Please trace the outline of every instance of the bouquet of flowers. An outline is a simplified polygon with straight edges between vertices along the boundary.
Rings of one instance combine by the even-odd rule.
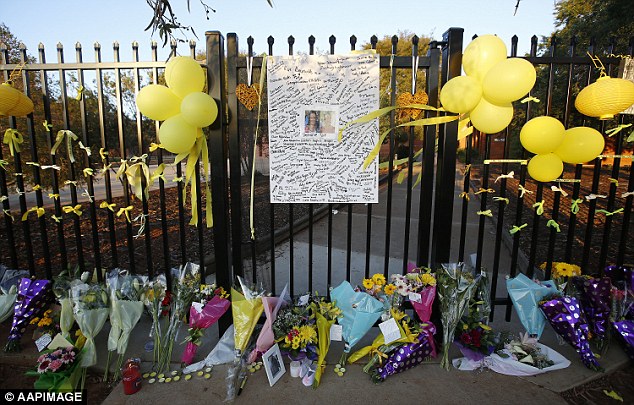
[[[221,287],[217,287],[213,284],[209,285],[201,285],[195,301],[190,308],[189,327],[188,331],[190,335],[184,340],[187,344],[181,359],[183,363],[187,365],[191,364],[201,342],[205,330],[215,323],[230,308],[229,294]]]
[[[80,364],[79,357],[80,359],[79,350],[72,346],[45,351],[37,360],[37,371],[28,371],[25,375],[39,377],[34,384],[35,390],[46,390],[50,392],[61,392],[72,391],[76,388],[79,376]]]
[[[570,279],[578,295],[579,302],[589,324],[590,331],[593,337],[597,340],[598,346],[603,352],[607,349],[609,340],[609,322],[611,310],[611,293],[612,285],[609,277],[595,278],[588,276],[576,276]]]
[[[2,288],[0,288],[0,323],[5,321],[7,319],[12,315],[14,311],[14,307],[17,296],[17,285],[13,285],[6,291]]]
[[[538,343],[536,338],[531,337],[527,334],[520,334],[520,338],[514,338],[509,335],[501,334],[495,337],[496,347],[495,351],[484,359],[475,361],[467,357],[453,360],[453,364],[457,369],[467,371],[486,367],[501,374],[519,376],[530,376],[568,367],[571,363],[558,353],[544,345]]]
[[[103,285],[95,284],[86,284],[77,279],[71,285],[71,298],[73,302],[73,311],[75,319],[83,335],[86,339],[83,350],[81,362],[81,366],[84,370],[82,377],[82,390],[84,386],[87,368],[97,363],[97,354],[94,340],[103,327],[109,315],[109,302],[107,293]]]
[[[396,374],[411,368],[436,355],[436,350],[433,336],[435,332],[434,324],[428,323],[416,324],[405,313],[397,310],[392,310],[392,316],[397,323],[401,337],[395,341],[385,344],[384,334],[379,334],[370,346],[365,347],[352,354],[349,358],[349,362],[353,363],[369,353],[370,358],[363,371],[371,375],[371,379],[376,383],[384,381],[390,375]]]
[[[73,304],[70,296],[71,286],[71,282],[75,279],[79,279],[79,267],[77,267],[73,270],[64,270],[53,280],[53,292],[57,300],[61,307],[59,324],[62,336],[67,340],[71,339],[70,332],[75,321],[73,314]]]
[[[474,292],[478,280],[470,273],[463,270],[463,263],[451,263],[449,264],[443,264],[441,269],[437,273],[437,292],[440,303],[441,315],[441,320],[443,328],[443,351],[440,365],[448,370],[450,365],[448,357],[449,346],[454,339],[455,331],[458,324],[468,307],[469,302]]]
[[[396,274],[391,276],[393,285],[394,285],[399,296],[408,297],[411,304],[418,316],[421,322],[429,322],[432,310],[432,306],[436,293],[436,278],[429,268],[422,267],[418,268],[415,267],[409,270],[407,274],[403,275]]]
[[[177,336],[180,325],[191,305],[194,298],[200,289],[200,277],[199,266],[192,263],[188,263],[180,268],[177,280],[174,286],[174,290],[173,299],[170,306],[170,315],[168,327],[160,338],[157,372],[162,373],[170,368],[173,346]]]
[[[528,334],[535,336],[539,339],[543,331],[546,321],[543,313],[537,304],[547,296],[550,296],[559,293],[554,281],[549,280],[542,282],[537,282],[520,273],[517,277],[506,279],[507,290],[512,302],[521,322]]]
[[[336,369],[340,369],[345,366],[348,355],[353,347],[369,330],[379,318],[384,310],[384,305],[366,292],[355,291],[348,281],[343,281],[340,285],[334,288],[330,291],[331,301],[341,310],[341,314],[338,319],[338,323],[342,326],[342,334],[344,341],[344,351]]]
[[[8,341],[4,349],[5,352],[20,351],[20,340],[27,326],[32,318],[42,313],[46,305],[50,300],[50,294],[51,282],[48,280],[32,280],[28,278],[21,278],[17,293],[17,297],[15,306],[12,326],[9,333]]]
[[[539,303],[540,307],[553,328],[561,337],[574,347],[581,357],[581,359],[588,368],[595,370],[602,370],[596,359],[590,347],[588,340],[589,328],[584,315],[576,299],[572,297],[550,297]]]
[[[551,274],[551,278],[555,283],[560,291],[566,295],[571,295],[567,292],[569,292],[569,285],[568,280],[572,277],[581,275],[581,269],[578,265],[561,262],[552,262],[550,269]],[[542,263],[540,266],[541,269],[545,271],[547,270],[547,263]]]
[[[228,369],[227,382],[227,401],[233,400],[236,395],[236,388],[246,377],[246,362],[245,355],[249,340],[258,321],[263,311],[262,297],[264,296],[264,290],[248,286],[242,277],[237,277],[242,293],[233,288],[231,290],[231,303],[234,329],[234,336],[235,354],[233,365]]]
[[[286,304],[288,284],[286,285],[281,293],[280,297],[262,297],[263,308],[266,318],[265,322],[257,339],[255,348],[251,352],[248,358],[248,363],[253,363],[269,349],[272,347],[275,342],[275,335],[272,328],[274,322],[281,307]]]
[[[634,360],[634,321],[630,320],[622,320],[613,323],[613,326],[619,337],[620,337],[624,344],[624,348],[631,360]]]
[[[380,318],[384,321],[390,318],[391,314],[391,309],[400,307],[402,299],[402,295],[395,293],[398,287],[394,284],[386,284],[386,279],[384,275],[380,273],[376,273],[371,278],[363,280],[362,284],[364,291],[382,303],[384,307],[384,311]]]
[[[325,369],[325,358],[329,349],[331,339],[330,338],[330,331],[332,326],[341,314],[341,310],[333,304],[335,303],[327,302],[325,298],[321,298],[317,297],[311,304],[311,309],[316,321],[318,354],[316,370],[312,387],[316,389],[320,383],[321,377]]]
[[[152,326],[150,332],[150,337],[153,338],[153,368],[158,365],[158,355],[161,345],[161,333],[162,333],[160,320],[161,316],[167,316],[169,313],[169,296],[167,292],[165,275],[161,274],[151,281],[147,280],[142,287],[141,298],[152,319]]]
[[[473,361],[479,361],[493,352],[496,346],[495,335],[491,327],[484,323],[480,312],[472,309],[476,306],[472,303],[471,310],[468,315],[463,317],[459,322],[456,329],[457,333],[457,337],[456,341],[463,355]]]
[[[623,344],[626,352],[631,359],[634,360],[634,321],[631,320],[634,315],[634,272],[632,268],[628,266],[609,266],[604,269],[604,274],[610,278],[613,286],[611,292],[612,305],[610,319],[614,331]]]
[[[272,327],[276,342],[280,343],[280,347],[283,353],[287,355],[292,360],[300,360],[307,358],[312,361],[317,359],[317,330],[314,317],[311,316],[311,309],[306,301],[303,305],[297,304],[280,309]]]
[[[52,337],[56,335],[60,330],[59,320],[60,316],[59,312],[56,312],[52,309],[48,309],[44,311],[41,317],[32,318],[29,324],[38,326],[34,334],[34,339],[38,338],[43,335],[48,334]]]
[[[124,270],[114,269],[108,276],[106,281],[110,292],[110,319],[111,327],[108,339],[108,360],[106,367],[104,379],[107,379],[109,368],[111,355],[116,349],[118,356],[114,376],[116,380],[119,376],[130,335],[132,330],[138,322],[143,312],[144,305],[141,300],[142,286],[144,282],[144,278],[130,275]]]

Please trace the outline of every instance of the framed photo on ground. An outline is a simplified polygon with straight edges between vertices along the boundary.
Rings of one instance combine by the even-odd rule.
[[[263,356],[263,360],[264,366],[269,382],[270,386],[273,386],[282,376],[286,371],[282,356],[279,348],[278,344],[276,344],[268,350]]]

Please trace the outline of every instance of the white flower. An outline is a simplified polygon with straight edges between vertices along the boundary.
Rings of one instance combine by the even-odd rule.
[[[82,282],[87,283],[90,277],[90,272],[88,271],[86,271],[81,274],[80,278]]]

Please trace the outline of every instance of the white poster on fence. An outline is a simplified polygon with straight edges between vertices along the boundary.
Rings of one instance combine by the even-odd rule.
[[[267,61],[268,115],[270,166],[270,191],[272,203],[378,203],[378,164],[375,160],[366,170],[362,169],[363,162],[378,141],[379,124],[377,119],[369,123],[350,126],[344,133],[342,141],[338,141],[338,130],[346,124],[379,108],[379,56],[374,54],[352,55],[292,56],[269,57]]]

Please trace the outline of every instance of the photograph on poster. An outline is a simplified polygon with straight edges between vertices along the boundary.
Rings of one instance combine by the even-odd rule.
[[[300,109],[300,113],[298,115],[304,119],[303,126],[303,133],[307,136],[320,136],[326,138],[334,139],[338,131],[338,127],[337,123],[338,117],[338,110],[336,106],[308,106]]]

